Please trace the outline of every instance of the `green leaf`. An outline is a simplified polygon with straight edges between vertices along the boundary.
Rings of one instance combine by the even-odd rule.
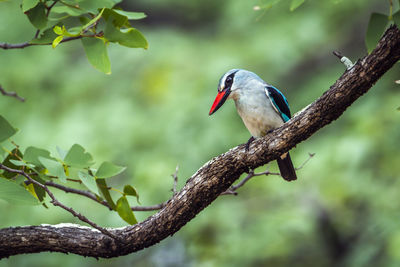
[[[39,37],[39,38],[34,39],[29,42],[29,43],[34,44],[48,44],[52,43],[52,42],[57,36],[54,32],[52,28],[45,30]]]
[[[111,196],[107,185],[105,179],[96,179],[96,183],[101,193],[102,197],[106,200],[110,207],[114,210],[116,210],[116,206]]]
[[[57,146],[56,147],[57,151],[61,159],[64,160],[65,157],[67,153],[68,152],[64,150]]]
[[[54,33],[56,33],[58,35],[63,35],[64,33],[64,32],[63,28],[59,26],[55,26],[53,29]]]
[[[34,164],[36,166],[43,166],[43,165],[39,159],[39,157],[41,157],[49,159],[54,159],[50,156],[50,152],[44,149],[43,149],[38,148],[31,146],[26,149],[23,157],[24,161]]]
[[[82,8],[78,8],[62,5],[64,6],[56,6],[52,8],[51,13],[54,13],[61,14],[65,13],[71,16],[79,16],[87,13],[87,11],[80,9]]]
[[[140,205],[139,196],[135,188],[129,185],[125,185],[123,190],[124,194],[132,196],[135,196],[137,200],[137,201]]]
[[[17,132],[16,129],[14,129],[4,117],[0,115],[0,143],[6,140],[12,136]]]
[[[61,41],[63,40],[64,36],[60,35],[61,36],[57,36],[53,41],[52,44],[52,48],[56,48]]]
[[[38,156],[40,157],[38,157],[39,160],[48,171],[48,175],[54,176],[58,177],[61,182],[65,183],[67,182],[67,178],[65,174],[63,165],[60,162],[56,161],[43,157]]]
[[[81,8],[92,13],[97,13],[98,9],[101,8],[112,8],[113,6],[122,1],[106,0],[95,0],[97,1],[89,0],[81,0],[79,4],[80,8]]]
[[[385,29],[387,24],[388,24],[388,16],[383,14],[377,13],[372,13],[369,21],[366,35],[365,40],[368,51],[369,54],[376,46]]]
[[[80,16],[79,19],[79,20],[83,26],[84,25],[86,24],[91,20],[89,18],[84,16]]]
[[[117,13],[115,9],[110,9],[106,8],[103,13],[103,15],[102,15],[105,20],[113,23],[118,29],[123,26],[131,27],[128,20],[128,17]]]
[[[87,188],[94,193],[100,196],[101,195],[98,189],[98,188],[95,177],[92,176],[87,173],[80,171],[79,170],[78,175],[80,179]]]
[[[121,10],[115,9],[113,9],[113,11],[121,15],[126,17],[130,20],[139,20],[147,17],[147,15],[145,13],[141,12],[134,12]]]
[[[35,184],[31,184],[33,185],[33,189],[36,196],[41,203],[43,201],[46,194],[46,191],[41,187]],[[31,178],[37,181],[42,184],[45,184],[45,179],[44,181],[41,177],[35,176],[31,176]]]
[[[117,42],[121,45],[133,48],[143,48],[147,49],[148,48],[148,44],[146,39],[145,38],[141,33],[141,32],[133,28],[130,28],[122,31],[119,29],[109,20],[106,25],[106,28],[104,34],[105,38],[106,38],[111,42]]]
[[[31,23],[34,27],[38,29],[42,29],[46,27],[47,23],[46,8],[44,4],[43,3],[39,3],[38,5],[26,12],[25,13],[28,17]]]
[[[64,32],[64,34],[65,36],[74,37],[80,36],[82,32],[83,28],[82,26],[80,26],[76,27],[70,28]]]
[[[23,0],[22,3],[22,11],[25,12],[34,7],[39,3],[39,0]]]
[[[133,225],[137,223],[137,221],[134,214],[129,205],[129,203],[126,197],[124,196],[123,196],[118,199],[116,208],[119,215],[122,219],[131,225]]]
[[[82,38],[81,41],[83,45],[87,58],[94,68],[106,74],[111,74],[111,67],[110,62],[108,56],[106,45],[103,40],[96,38]]]
[[[290,11],[294,11],[296,9],[306,1],[304,0],[292,0],[291,4],[290,5]]]
[[[90,166],[93,165],[93,160],[91,155],[87,152],[86,153],[84,148],[78,144],[74,144],[70,149],[66,155],[64,159],[64,162],[68,165],[80,168],[85,168]]]
[[[397,26],[398,27],[400,28],[400,10],[398,11],[394,14],[393,15],[393,19],[395,23]]]
[[[43,201],[46,195],[46,191],[41,187],[35,184],[33,184],[33,187],[38,200],[41,202]]]
[[[96,177],[101,178],[107,178],[115,176],[119,174],[125,170],[127,168],[125,167],[119,166],[109,162],[103,162],[100,166],[95,175]]]
[[[38,200],[29,193],[31,192],[28,191],[22,186],[10,180],[0,179],[0,199],[6,200],[7,202],[11,204],[22,205],[35,205],[39,204]]]
[[[12,153],[7,155],[7,156],[2,163],[4,165],[10,168],[20,170],[22,169],[22,167],[15,164],[14,163],[13,161],[22,158],[22,153],[16,148],[15,148],[10,152]],[[17,173],[9,172],[4,170],[4,171],[2,174],[3,177],[9,179],[16,177],[18,175]]]
[[[23,161],[10,159],[10,162],[16,166],[25,166],[30,168],[34,168],[35,167],[34,165]],[[21,157],[22,159],[22,156]]]

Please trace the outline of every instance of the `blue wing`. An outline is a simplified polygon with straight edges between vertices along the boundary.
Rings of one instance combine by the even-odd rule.
[[[291,119],[291,115],[288,101],[287,100],[283,94],[276,88],[272,86],[269,85],[265,87],[266,94],[267,94],[274,108],[280,115],[284,122],[286,122]]]

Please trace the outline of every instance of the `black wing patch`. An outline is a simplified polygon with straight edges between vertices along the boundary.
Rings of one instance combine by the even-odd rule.
[[[291,118],[291,115],[288,102],[284,96],[279,90],[272,86],[266,86],[266,90],[269,97],[274,107],[280,114],[285,123],[287,121]]]

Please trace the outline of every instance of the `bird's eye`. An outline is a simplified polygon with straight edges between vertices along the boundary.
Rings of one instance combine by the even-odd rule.
[[[231,85],[233,80],[231,76],[228,76],[225,81],[225,86],[226,88],[230,86]]]

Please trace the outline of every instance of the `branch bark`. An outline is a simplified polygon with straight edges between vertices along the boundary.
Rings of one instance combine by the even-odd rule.
[[[164,208],[144,221],[133,226],[108,230],[118,236],[122,240],[115,240],[92,228],[68,224],[15,227],[0,229],[0,258],[26,253],[35,253],[45,251],[54,251],[68,253],[73,253],[85,256],[110,258],[128,254],[153,245],[157,243],[176,232],[218,197],[222,192],[226,191],[241,174],[270,162],[308,138],[319,129],[335,120],[357,99],[371,88],[376,81],[400,59],[400,32],[397,27],[391,26],[382,37],[375,50],[369,55],[358,61],[351,69],[346,71],[321,97],[300,112],[287,123],[266,136],[255,141],[251,144],[249,152],[245,152],[245,148],[243,144],[228,151],[212,159],[202,167],[189,179],[184,187],[166,204]]]

